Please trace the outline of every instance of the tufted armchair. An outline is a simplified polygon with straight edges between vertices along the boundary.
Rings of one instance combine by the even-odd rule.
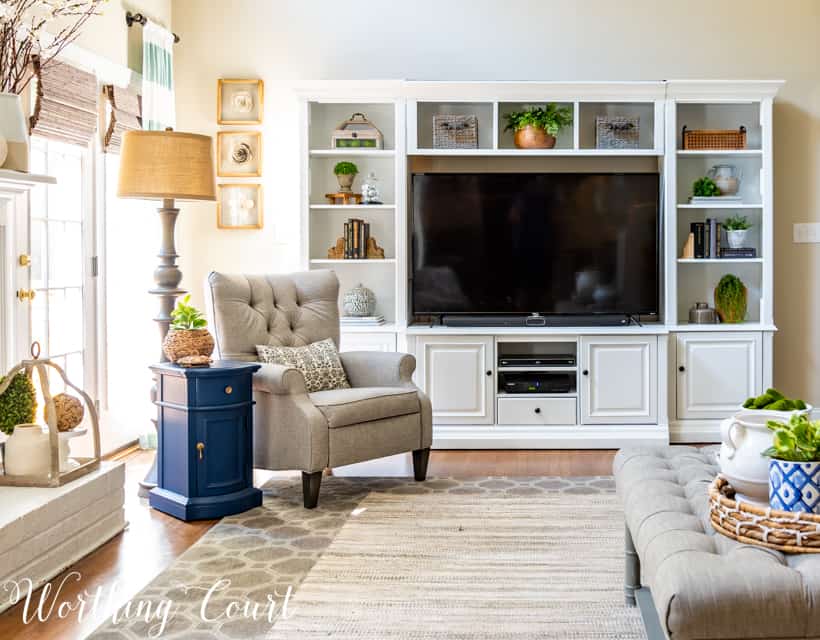
[[[308,393],[301,373],[295,368],[265,363],[254,377],[254,467],[272,470],[301,470],[305,508],[317,506],[322,473],[325,469],[412,451],[415,480],[424,481],[432,438],[432,411],[430,401],[410,380],[416,366],[414,357],[408,354],[375,352],[347,352],[339,355],[352,388]],[[312,271],[285,275],[231,275],[215,272],[209,274],[206,285],[206,302],[218,357],[229,360],[257,361],[256,345],[301,346],[331,337],[339,345],[338,281],[333,271]]]

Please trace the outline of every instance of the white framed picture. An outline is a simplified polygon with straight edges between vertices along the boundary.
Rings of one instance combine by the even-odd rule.
[[[263,229],[263,218],[262,187],[258,184],[223,184],[217,186],[217,225],[219,229]]]
[[[262,173],[262,133],[257,131],[225,131],[217,133],[217,175],[221,177],[260,177]]]
[[[261,79],[219,79],[217,94],[217,124],[261,124],[263,117],[263,83]]]

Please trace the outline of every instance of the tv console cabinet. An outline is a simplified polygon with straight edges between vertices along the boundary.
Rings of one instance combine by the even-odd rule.
[[[394,81],[313,83],[300,91],[301,136],[302,262],[306,269],[334,269],[344,292],[360,282],[374,291],[386,324],[374,327],[342,327],[341,350],[404,350],[417,356],[416,383],[431,396],[434,414],[434,448],[614,448],[629,444],[719,441],[719,423],[745,399],[772,385],[773,305],[773,156],[772,103],[782,82],[737,80],[634,82],[424,82]],[[658,323],[624,327],[449,327],[414,324],[412,316],[409,187],[412,173],[437,171],[650,172],[661,175],[661,313]],[[545,348],[551,353],[572,350],[577,365],[562,368],[574,384],[564,393],[506,393],[503,381],[512,370],[498,365],[500,353],[536,353]],[[692,222],[741,214],[753,224],[750,237],[758,257],[731,259],[684,259],[680,255]],[[524,150],[515,148],[511,134],[503,130],[505,112],[548,101],[571,107],[574,124],[562,132],[554,149]],[[688,309],[699,300],[713,304],[714,285],[728,272],[739,276],[748,287],[748,317],[742,324],[689,325]],[[336,184],[331,168],[340,160],[354,161],[360,170],[354,191],[371,171],[381,180],[381,205],[331,205],[323,198]],[[326,257],[348,217],[367,219],[386,260],[334,260]],[[741,202],[690,203],[691,185],[715,164],[732,164],[742,171]],[[437,114],[472,114],[479,120],[477,149],[435,149],[432,143],[432,117]],[[385,141],[381,149],[336,149],[331,146],[331,131],[354,112],[362,112],[381,129]],[[640,119],[639,143],[636,149],[596,149],[595,118],[599,115],[637,115]],[[747,148],[740,150],[683,150],[681,128],[695,129],[747,129]]]

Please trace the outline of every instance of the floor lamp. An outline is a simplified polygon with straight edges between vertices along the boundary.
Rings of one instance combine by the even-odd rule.
[[[118,191],[118,197],[163,201],[158,211],[161,222],[161,241],[158,266],[154,272],[155,287],[149,292],[159,298],[159,313],[154,319],[159,329],[161,343],[168,330],[176,298],[186,292],[179,288],[183,276],[176,263],[178,256],[175,247],[175,225],[179,210],[175,205],[175,200],[215,200],[214,171],[211,136],[178,132],[168,129],[164,131],[131,131],[124,133],[121,152]],[[141,486],[140,495],[147,498],[147,492],[156,485],[156,459]],[[167,360],[160,346],[160,361]],[[156,400],[156,387],[152,391],[152,401]]]

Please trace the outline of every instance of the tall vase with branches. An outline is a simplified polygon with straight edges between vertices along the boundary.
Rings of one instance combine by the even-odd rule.
[[[0,0],[0,167],[25,172],[29,171],[29,152],[28,135],[39,113],[39,98],[36,103],[34,116],[30,119],[24,117],[21,96],[32,80],[48,67],[63,50],[78,37],[84,25],[91,17],[100,13],[100,8],[106,0]],[[37,83],[38,99],[42,94],[42,85]]]
[[[33,79],[32,60],[37,59],[41,68],[45,68],[71,43],[79,36],[84,25],[92,16],[100,14],[100,9],[107,0],[0,0],[0,92],[20,95]]]

